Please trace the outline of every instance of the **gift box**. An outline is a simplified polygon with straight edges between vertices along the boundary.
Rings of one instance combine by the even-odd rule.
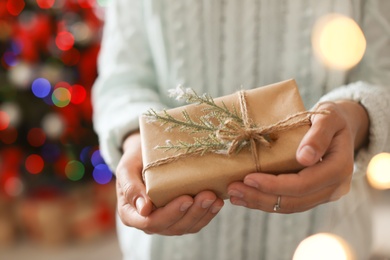
[[[206,95],[200,96],[196,94],[194,98],[189,98],[191,91],[187,89],[178,94],[200,104],[192,104],[160,112],[152,111],[140,117],[140,129],[144,170],[143,175],[148,195],[157,207],[163,206],[178,196],[186,194],[195,195],[201,191],[208,190],[215,192],[219,197],[224,199],[228,198],[227,187],[231,182],[242,181],[247,174],[255,172],[263,172],[275,174],[296,172],[304,167],[295,160],[296,150],[301,140],[310,127],[310,120],[302,102],[295,80],[288,80],[254,89],[242,91],[214,99]],[[216,130],[211,133],[208,128]],[[205,102],[198,102],[200,98]]]

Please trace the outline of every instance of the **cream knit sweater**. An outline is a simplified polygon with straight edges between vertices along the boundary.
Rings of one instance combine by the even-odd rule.
[[[348,99],[358,101],[366,107],[370,117],[370,142],[368,147],[359,151],[356,156],[355,172],[350,193],[338,201],[320,206],[307,212],[289,215],[273,214],[227,205],[209,225],[197,234],[178,237],[149,236],[138,230],[126,227],[118,221],[119,236],[125,259],[273,259],[290,259],[299,242],[310,234],[322,231],[332,232],[345,238],[353,247],[360,259],[368,259],[371,235],[369,202],[364,175],[368,161],[375,154],[390,149],[390,1],[383,0],[172,0],[113,0],[108,8],[99,63],[99,76],[93,89],[94,121],[100,140],[101,151],[107,162],[114,171],[121,156],[120,149],[124,135],[138,128],[138,116],[151,107],[159,109],[182,105],[167,98],[167,90],[179,84],[210,94],[215,97],[232,93],[241,88],[252,88],[295,77],[299,86],[301,94],[308,109],[318,101]],[[336,12],[350,16],[360,23],[365,33],[368,43],[366,54],[360,65],[352,72],[330,70],[314,57],[311,45],[311,32],[313,25],[318,18],[330,12]]]

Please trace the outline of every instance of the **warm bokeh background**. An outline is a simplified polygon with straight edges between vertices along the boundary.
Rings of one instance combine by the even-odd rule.
[[[0,259],[41,259],[87,259],[121,259],[115,232],[115,189],[113,176],[100,154],[97,137],[92,128],[90,91],[97,74],[96,59],[99,51],[105,8],[109,0],[0,0]],[[377,186],[368,178],[373,187],[374,245],[374,259],[390,259],[390,155],[386,154],[385,164],[372,171],[381,180]]]
[[[48,248],[74,246],[91,244],[115,234],[115,197],[113,176],[100,155],[97,138],[93,130],[91,118],[92,112],[90,96],[91,87],[96,77],[96,58],[99,51],[104,14],[105,1],[85,0],[0,0],[0,252],[0,260],[3,250],[14,249],[25,243]]]

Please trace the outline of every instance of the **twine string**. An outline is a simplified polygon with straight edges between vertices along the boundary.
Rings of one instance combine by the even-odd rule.
[[[259,172],[261,168],[259,164],[257,148],[259,144],[266,147],[271,147],[271,143],[277,140],[277,133],[293,129],[302,126],[311,124],[310,116],[317,114],[328,114],[329,112],[325,110],[315,111],[305,111],[296,113],[282,120],[267,126],[257,126],[250,123],[245,91],[242,90],[238,92],[240,109],[242,120],[242,124],[241,124],[233,119],[227,119],[215,133],[216,137],[223,142],[228,144],[227,154],[230,155],[239,150],[240,147],[249,145],[256,169]],[[142,174],[145,179],[145,173],[148,169],[170,163],[174,162],[180,159],[195,156],[204,153],[204,149],[200,148],[193,151],[180,153],[160,159],[147,164],[144,168]]]

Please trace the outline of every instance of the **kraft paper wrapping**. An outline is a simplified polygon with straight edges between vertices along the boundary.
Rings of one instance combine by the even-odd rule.
[[[256,172],[256,166],[250,148],[246,147],[238,153],[229,155],[210,153],[182,158],[174,162],[147,169],[144,174],[144,179],[148,195],[157,208],[163,206],[178,196],[186,194],[194,195],[204,190],[210,190],[216,193],[219,197],[224,199],[228,198],[227,187],[231,182],[242,181],[247,174]],[[246,100],[248,111],[248,115],[252,122],[260,126],[265,126],[273,124],[305,109],[294,80],[288,80],[282,82],[246,91]],[[268,147],[261,145],[257,145],[258,160],[261,172],[271,173],[275,174],[296,172],[304,167],[295,160],[296,150],[301,140],[310,127],[306,125],[282,132],[277,134],[277,140]],[[140,130],[142,141],[142,154],[144,167],[150,163],[160,159],[175,155],[176,151],[165,151],[161,149],[156,149],[156,146],[165,144],[167,140],[174,141],[184,141],[191,142],[194,137],[202,134],[191,134],[174,129],[166,132],[166,126],[162,126],[160,122],[152,122],[145,116],[140,116]],[[176,118],[182,118],[183,109],[187,110],[190,115],[197,119],[203,112],[201,105],[191,104],[166,111]],[[214,99],[217,104],[222,101],[230,108],[230,106],[240,107],[237,93]]]

